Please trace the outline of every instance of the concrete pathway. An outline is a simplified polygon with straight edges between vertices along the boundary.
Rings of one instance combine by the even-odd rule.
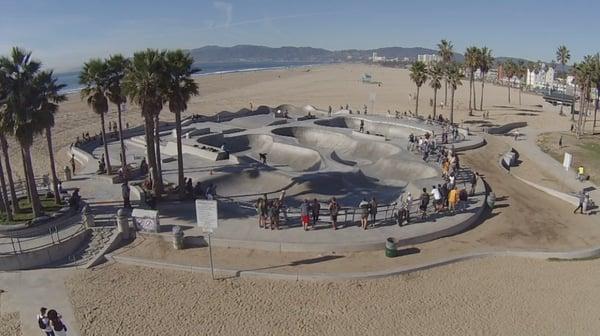
[[[75,318],[74,310],[69,299],[69,296],[64,283],[65,279],[70,275],[72,271],[68,269],[44,269],[40,270],[36,270],[12,272],[0,272],[0,289],[4,291],[0,296],[0,308],[2,313],[13,312],[20,312],[21,325],[23,336],[39,336],[41,333],[35,317],[39,312],[39,308],[43,306],[49,309],[55,309],[61,314],[68,329],[68,335],[73,336],[80,335],[79,329],[79,325]]]

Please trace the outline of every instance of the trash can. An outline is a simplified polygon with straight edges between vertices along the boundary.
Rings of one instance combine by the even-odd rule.
[[[179,250],[183,249],[184,247],[184,242],[183,244],[184,238],[184,233],[180,226],[174,226],[172,230],[173,236],[173,245],[174,249]]]
[[[387,238],[385,246],[385,253],[386,257],[391,257],[389,258],[396,257],[397,257],[398,253],[397,248],[397,244],[395,239],[391,237],[389,238]]]
[[[65,179],[66,181],[70,181],[72,178],[72,173],[69,167],[67,166],[66,165],[64,169]]]

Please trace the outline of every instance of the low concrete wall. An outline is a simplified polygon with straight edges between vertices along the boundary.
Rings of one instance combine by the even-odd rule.
[[[74,253],[82,244],[89,235],[91,231],[87,229],[68,239],[63,241],[59,244],[52,245],[31,251],[15,255],[11,255],[0,257],[0,271],[9,271],[30,269],[46,265],[66,258]]]

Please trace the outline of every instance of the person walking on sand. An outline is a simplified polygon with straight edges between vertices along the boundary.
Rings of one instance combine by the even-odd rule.
[[[559,148],[562,148],[563,146],[563,136],[561,135],[558,142]]]
[[[46,315],[47,309],[48,308],[43,307],[41,308],[40,309],[40,314],[38,314],[36,318],[37,318],[38,325],[39,327],[46,336],[54,336],[54,333],[51,326],[50,327],[50,322]]]
[[[575,210],[573,211],[574,215],[579,209],[581,215],[582,213],[583,215],[584,207],[584,203],[586,199],[586,196],[585,191],[582,190],[578,195],[579,204]]]
[[[310,220],[309,216],[309,212],[310,208],[308,199],[305,199],[301,205],[300,204],[301,219],[302,225],[304,230],[307,231],[309,228]]]
[[[332,197],[332,198],[329,204],[329,208],[330,216],[332,224],[332,228],[337,231],[337,219],[339,211],[339,205],[335,197]]]

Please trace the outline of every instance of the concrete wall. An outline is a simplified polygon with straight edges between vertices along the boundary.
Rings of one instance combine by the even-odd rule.
[[[91,231],[87,229],[65,240],[60,243],[20,254],[0,257],[0,271],[8,271],[30,269],[46,265],[66,258],[74,253],[83,243],[85,239],[89,236]]]

